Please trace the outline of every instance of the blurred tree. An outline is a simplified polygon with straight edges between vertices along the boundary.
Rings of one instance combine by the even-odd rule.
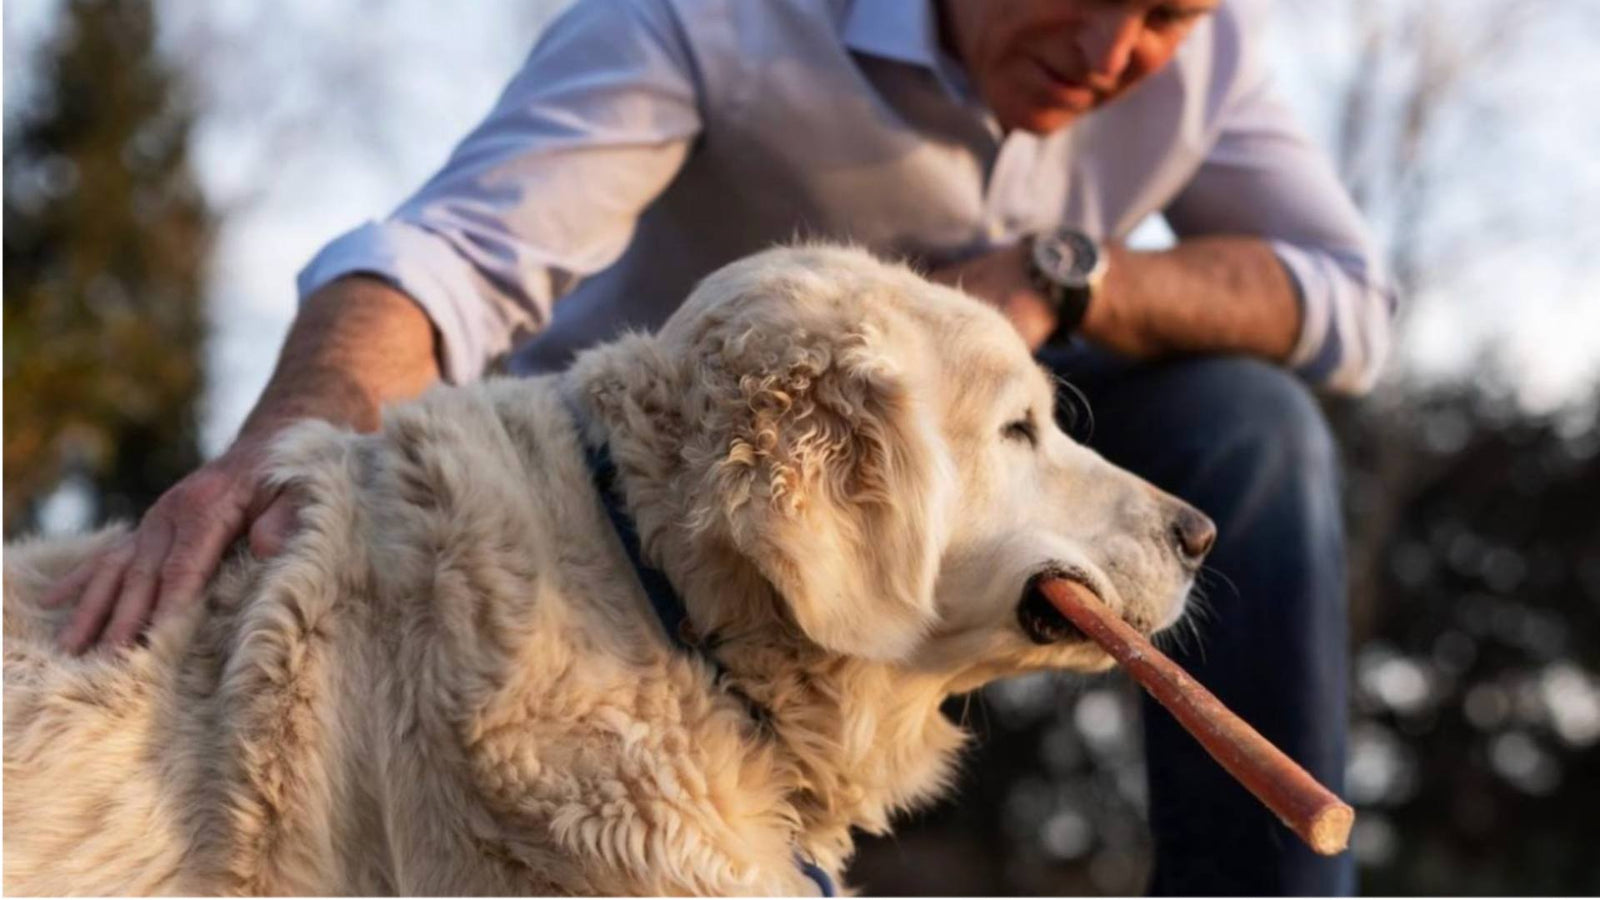
[[[1514,66],[1526,48],[1528,24],[1550,9],[1552,0],[1470,0],[1472,15],[1449,15],[1447,0],[1348,0],[1341,10],[1354,36],[1355,51],[1339,95],[1334,153],[1342,178],[1355,200],[1386,239],[1387,255],[1402,297],[1412,299],[1456,261],[1463,237],[1488,242],[1469,227],[1462,235],[1460,211],[1441,210],[1441,196],[1455,186],[1464,154],[1448,142],[1461,140],[1459,119],[1466,111],[1481,119],[1504,117],[1494,99],[1479,96],[1490,75]],[[1337,20],[1320,0],[1298,0],[1299,14],[1318,12]],[[1487,206],[1506,206],[1479,184],[1476,197]],[[1314,37],[1297,33],[1290,39],[1310,43]]]
[[[4,164],[4,524],[8,536],[36,528],[39,503],[67,477],[87,478],[98,497],[96,519],[136,515],[166,487],[199,464],[197,425],[204,318],[202,279],[214,222],[188,168],[187,145],[192,115],[181,83],[159,54],[150,0],[72,0],[64,9],[56,35],[39,51],[34,101],[8,125]]]
[[[1529,415],[1511,399],[1473,384],[1415,394],[1408,403],[1335,410],[1348,458],[1348,516],[1370,532],[1359,535],[1368,546],[1353,580],[1368,587],[1353,629],[1356,654],[1350,792],[1361,808],[1356,843],[1366,889],[1379,894],[1600,894],[1600,862],[1594,855],[1593,804],[1600,795],[1600,517],[1600,388],[1589,405],[1557,415]]]

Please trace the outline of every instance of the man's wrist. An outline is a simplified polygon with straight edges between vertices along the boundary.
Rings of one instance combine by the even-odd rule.
[[[247,418],[240,431],[239,440],[256,440],[268,438],[294,422],[306,419],[317,419],[363,431],[373,431],[379,423],[381,404],[370,390],[362,386],[353,374],[331,367],[315,367],[284,374],[270,385]]]
[[[366,277],[347,277],[330,282],[308,297],[292,325],[271,381],[241,430],[240,440],[273,435],[297,419],[315,418],[364,431],[377,429],[384,404],[417,394],[438,379],[435,333],[431,322],[415,302],[383,281]]]

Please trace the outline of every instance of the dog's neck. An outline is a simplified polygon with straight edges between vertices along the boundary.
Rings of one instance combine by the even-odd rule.
[[[852,827],[875,833],[887,833],[891,816],[943,795],[952,782],[956,755],[967,737],[938,711],[945,696],[942,683],[880,663],[828,655],[795,642],[778,628],[729,640],[718,646],[723,663],[737,687],[771,712],[771,740],[789,768],[789,795],[801,822],[805,840],[819,856],[824,854],[842,860],[850,856]]]
[[[636,522],[646,562],[661,568],[684,601],[695,629],[710,644],[732,687],[769,712],[771,721],[750,729],[748,740],[761,743],[763,766],[777,762],[805,851],[827,867],[841,867],[850,855],[852,826],[876,833],[888,830],[890,815],[942,795],[952,780],[955,757],[967,736],[938,711],[947,694],[948,680],[878,662],[842,657],[820,649],[800,634],[772,585],[730,547],[696,538],[697,529],[686,526],[688,485],[682,462],[683,423],[676,407],[682,388],[677,374],[648,337],[632,337],[580,358],[562,388],[586,420],[580,426],[587,442],[606,444],[617,469],[617,489],[627,514]]]

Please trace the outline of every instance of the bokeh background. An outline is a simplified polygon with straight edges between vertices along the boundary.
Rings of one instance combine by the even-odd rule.
[[[1335,162],[1384,243],[1405,297],[1395,361],[1371,398],[1327,403],[1346,455],[1355,669],[1349,790],[1361,813],[1354,843],[1365,892],[1389,894],[1600,894],[1600,306],[1600,4],[1592,0],[1278,0],[1268,47],[1282,91]],[[226,446],[267,377],[294,308],[292,277],[322,243],[360,220],[386,214],[481,116],[560,3],[543,0],[345,2],[313,0],[11,0],[4,7],[4,534],[63,532],[138,513],[167,485]],[[950,708],[981,736],[956,801],[912,818],[893,840],[867,840],[852,876],[873,894],[1138,894],[1149,862],[1133,689],[1115,674],[1094,680],[1042,677],[1003,683]],[[1137,235],[1147,245],[1170,239],[1155,220]]]

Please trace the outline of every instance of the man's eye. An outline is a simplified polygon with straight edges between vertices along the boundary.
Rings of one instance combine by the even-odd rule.
[[[1037,446],[1038,440],[1037,428],[1031,418],[1024,418],[1006,424],[1002,430],[1003,437],[1008,440],[1026,441],[1030,446]]]

